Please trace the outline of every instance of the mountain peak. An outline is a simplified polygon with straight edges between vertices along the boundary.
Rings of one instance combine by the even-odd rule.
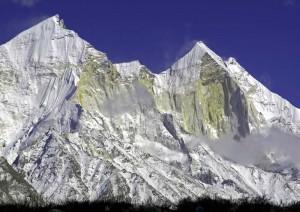
[[[202,48],[204,51],[211,51],[207,45],[202,41],[197,41],[194,46],[193,48],[198,47]]]
[[[213,58],[217,63],[223,67],[225,66],[224,62],[220,56],[219,56],[213,51],[202,41],[199,41],[195,43],[195,44],[191,49],[190,51],[189,51],[176,62],[171,66],[171,69],[174,70],[181,70],[189,68],[201,63],[202,57],[207,54]]]
[[[46,33],[52,33],[60,31],[60,32],[64,32],[65,30],[70,31],[66,29],[64,25],[64,22],[61,18],[60,20],[60,16],[58,14],[44,20],[40,22],[28,29],[22,32],[10,41],[13,41],[21,37],[24,37],[39,33],[41,32]]]
[[[79,37],[78,34],[71,30],[66,29],[64,25],[64,21],[60,18],[58,14],[54,16],[50,17],[30,28],[24,31],[8,42],[4,46],[5,50],[8,54],[8,57],[12,60],[14,65],[21,69],[29,63],[48,63],[52,64],[59,63],[65,63],[78,64],[78,62],[82,60],[83,53],[88,45],[88,43]]]
[[[48,18],[49,19],[44,20],[44,22],[52,22],[58,26],[63,27],[61,28],[65,28],[64,21],[65,20],[61,19],[59,14],[57,14],[53,16]]]

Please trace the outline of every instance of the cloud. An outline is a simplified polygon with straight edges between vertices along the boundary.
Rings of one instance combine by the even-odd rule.
[[[284,6],[292,6],[296,4],[296,1],[294,0],[284,0],[283,3]]]
[[[32,7],[40,1],[41,0],[12,0],[13,2],[22,6],[27,7]]]
[[[267,171],[279,172],[283,172],[287,170],[295,169],[300,170],[300,156],[299,152],[300,146],[300,138],[283,132],[277,129],[271,129],[263,135],[251,135],[239,141],[234,140],[231,136],[227,136],[220,139],[221,140],[214,141],[201,137],[189,140],[187,144],[190,150],[196,147],[199,142],[208,146],[217,154],[228,160],[247,166],[256,166]]]

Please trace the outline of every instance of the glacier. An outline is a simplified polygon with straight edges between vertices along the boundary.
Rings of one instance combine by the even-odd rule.
[[[275,203],[289,203],[300,200],[300,191],[299,176],[294,169],[279,172],[266,168],[260,164],[242,164],[225,157],[215,151],[211,144],[223,142],[224,137],[235,142],[242,142],[251,136],[268,134],[271,129],[278,129],[282,133],[289,135],[300,142],[300,110],[253,78],[233,57],[225,61],[202,42],[197,42],[191,50],[166,70],[158,74],[153,73],[145,66],[138,61],[113,64],[104,53],[97,50],[73,31],[66,28],[62,20],[56,15],[19,34],[10,41],[0,46],[0,155],[2,163],[0,177],[15,182],[16,186],[12,186],[4,190],[0,185],[0,194],[4,202],[12,201],[16,202],[41,199],[43,202],[86,201],[117,199],[134,203],[148,203],[172,205],[185,198],[196,198],[202,196],[217,197],[229,199],[264,197]],[[270,162],[274,155],[266,151],[266,157]]]

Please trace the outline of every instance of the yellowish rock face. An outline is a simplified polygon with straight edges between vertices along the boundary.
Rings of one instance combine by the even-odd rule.
[[[101,67],[102,64],[98,63],[96,59],[89,58],[85,64],[83,64],[83,70],[80,76],[80,81],[79,79],[75,100],[85,109],[92,109],[101,108],[101,105],[106,97],[108,97],[118,86],[116,83],[118,79],[119,74],[111,63],[107,63],[107,67]]]
[[[226,71],[221,68],[209,55],[204,55],[203,61],[199,67],[200,77],[189,85],[186,89],[180,90],[164,90],[158,93],[155,92],[155,76],[145,68],[142,68],[137,79],[126,79],[120,82],[120,75],[116,69],[111,64],[107,64],[104,68],[97,61],[91,58],[84,64],[78,85],[75,99],[84,109],[91,110],[102,110],[107,98],[115,98],[116,95],[131,95],[130,90],[134,87],[134,83],[137,83],[144,87],[153,98],[155,103],[155,109],[162,113],[173,113],[178,126],[185,132],[194,135],[207,135],[212,138],[217,138],[229,132],[234,128],[233,124],[238,125],[239,132],[242,136],[248,134],[249,130],[246,123],[238,123],[242,120],[236,120],[237,113],[244,115],[243,119],[248,120],[248,108],[243,94],[239,94],[241,98],[234,99],[234,96],[240,93],[238,86],[227,76]]]

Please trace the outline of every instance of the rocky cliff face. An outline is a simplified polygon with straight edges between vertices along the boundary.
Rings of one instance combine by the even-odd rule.
[[[197,43],[193,49],[167,70],[159,74],[155,74],[137,61],[119,64],[112,64],[104,53],[98,51],[72,31],[65,28],[58,16],[54,16],[26,31],[0,47],[0,135],[1,154],[26,183],[30,186],[47,202],[54,202],[72,200],[94,200],[112,198],[118,198],[136,203],[151,202],[158,204],[172,204],[186,197],[196,198],[203,195],[233,198],[264,196],[275,202],[288,202],[299,200],[300,190],[298,178],[261,169],[254,165],[245,166],[231,161],[214,152],[206,143],[199,142],[195,145],[193,139],[210,138],[212,142],[217,142],[220,137],[229,135],[237,141],[255,133],[261,133],[268,129],[275,127],[298,136],[300,135],[300,110],[294,107],[288,102],[270,91],[252,77],[233,59],[224,61],[201,42]],[[16,188],[9,188],[26,196],[27,190]],[[3,168],[3,174],[9,173]]]

